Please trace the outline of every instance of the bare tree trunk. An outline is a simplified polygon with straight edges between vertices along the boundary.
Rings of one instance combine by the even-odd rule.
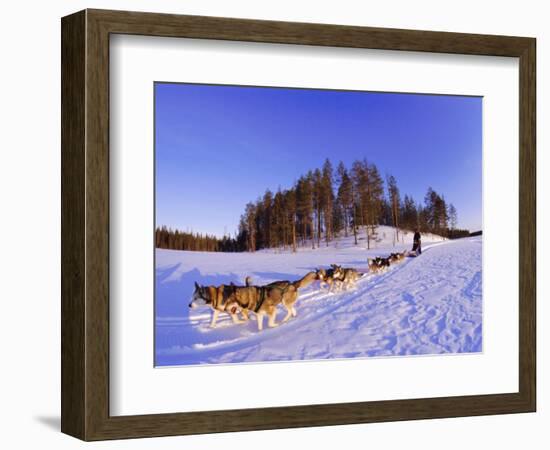
[[[288,242],[287,229],[288,229],[287,220],[288,215],[287,211],[284,212],[283,227],[283,249],[286,250],[286,247]]]
[[[366,228],[365,226],[367,241],[367,249],[370,249],[370,237],[369,226],[370,222],[369,211],[370,208],[367,209],[366,220]]]
[[[315,249],[315,237],[314,235],[315,231],[314,218],[310,218],[311,223],[310,221],[311,229],[310,231],[312,244],[312,249]]]
[[[357,234],[357,220],[356,207],[355,204],[353,208],[354,214],[354,221],[353,226],[355,245],[359,244],[358,243]]]
[[[327,248],[329,246],[330,236],[330,229],[331,227],[330,222],[330,218],[327,218],[327,214],[325,211],[325,239]]]
[[[369,228],[367,225],[367,250],[370,250],[370,237]]]
[[[292,244],[293,252],[296,253],[296,231],[295,222],[295,218],[293,215],[292,222]]]
[[[321,247],[321,210],[317,210],[317,248]]]
[[[394,223],[397,241],[399,241],[399,232],[398,213],[398,209],[397,200],[394,195],[392,209],[393,209]]]
[[[348,214],[347,209],[345,206],[344,209],[343,215],[344,223],[345,237],[348,237]]]

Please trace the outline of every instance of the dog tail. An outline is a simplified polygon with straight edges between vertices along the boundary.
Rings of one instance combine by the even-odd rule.
[[[292,283],[296,289],[299,289],[307,286],[313,282],[317,277],[317,276],[316,272],[308,272],[305,276],[298,280],[293,283]]]

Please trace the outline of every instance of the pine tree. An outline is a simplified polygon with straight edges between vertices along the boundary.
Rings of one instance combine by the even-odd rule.
[[[357,208],[358,198],[357,192],[352,182],[351,192],[352,204],[353,217],[352,215],[353,220],[353,224],[354,244],[358,246],[358,238],[357,234],[358,224],[358,212]]]
[[[333,226],[334,193],[333,182],[333,169],[330,160],[327,158],[324,163],[322,171],[321,186],[322,197],[321,202],[322,211],[324,219],[326,245],[328,246],[330,240],[333,236],[334,231]]]
[[[402,226],[409,230],[413,230],[419,227],[418,218],[418,212],[417,207],[414,200],[411,196],[405,195],[403,202],[403,207],[401,217],[401,222]]]
[[[353,188],[352,181],[345,167],[342,162],[340,162],[337,169],[339,180],[339,185],[337,197],[338,202],[341,206],[343,217],[342,221],[344,226],[345,237],[348,237],[348,227],[350,224],[350,217],[352,214],[352,210],[354,207]]]
[[[424,209],[427,219],[428,226],[431,232],[439,234],[445,235],[448,227],[448,213],[446,203],[444,197],[439,195],[437,192],[430,187],[427,192],[425,198],[425,209]]]
[[[337,238],[336,237],[344,227],[344,223],[343,221],[344,215],[343,211],[342,206],[339,201],[335,200],[332,212],[332,221],[333,229],[334,233],[333,238]]]
[[[392,210],[389,201],[383,197],[382,202],[380,217],[379,224],[388,226],[392,226],[393,225],[392,214]]]
[[[272,247],[286,246],[286,221],[284,207],[284,198],[282,193],[280,187],[274,197],[272,204]]]
[[[417,212],[418,222],[416,228],[420,230],[422,232],[426,232],[430,231],[430,224],[429,222],[430,212],[427,208],[423,208],[421,204],[419,203],[416,208],[418,213]]]
[[[448,228],[448,211],[446,203],[444,196],[438,196],[437,206],[438,212],[438,217],[439,221],[438,224],[438,228],[441,234],[441,235],[445,235]]]
[[[248,203],[246,206],[245,217],[246,217],[245,221],[247,234],[247,248],[249,252],[256,252],[257,221],[257,209],[253,203]]]
[[[401,208],[400,203],[401,203],[399,189],[398,190],[396,179],[391,175],[387,177],[387,185],[393,225],[395,227],[396,239],[399,242],[399,220],[401,212],[400,213]]]
[[[302,230],[302,241],[305,246],[309,234],[312,241],[312,245],[314,245],[313,236],[313,223],[312,219],[313,209],[313,192],[311,180],[312,180],[312,174],[310,171],[307,176],[300,178],[297,185],[297,212],[299,216]]]
[[[324,190],[323,190],[321,170],[317,169],[313,172],[312,184],[313,182],[313,188],[314,208],[315,212],[316,232],[317,247],[320,247],[321,233],[321,224],[323,208]]]
[[[365,169],[367,186],[366,184],[366,214],[367,236],[367,248],[370,248],[370,237],[375,234],[377,224],[379,223],[381,213],[384,194],[383,180],[375,164],[368,164],[365,159],[363,163]]]
[[[457,213],[456,209],[452,203],[450,203],[448,208],[449,224],[451,230],[451,234],[456,229],[458,220]]]
[[[362,162],[355,160],[352,165],[351,174],[353,182],[354,202],[356,206],[356,213],[354,218],[355,226],[361,225],[365,225],[366,221],[365,215],[367,207],[367,173]]]
[[[262,247],[272,248],[274,245],[274,238],[273,215],[272,206],[273,208],[273,195],[271,191],[267,189],[264,194],[262,201],[262,221],[264,244]]]
[[[438,196],[436,192],[430,187],[429,187],[425,196],[424,200],[425,206],[423,212],[425,216],[428,228],[433,232],[438,231],[439,216],[438,201]]]
[[[289,223],[291,243],[293,252],[296,252],[296,220],[297,210],[296,193],[296,189],[292,188],[286,192],[285,200],[287,217],[289,217]]]

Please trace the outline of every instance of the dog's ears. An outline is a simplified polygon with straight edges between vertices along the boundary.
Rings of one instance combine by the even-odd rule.
[[[195,281],[194,285],[195,283],[195,289],[198,290],[200,289],[200,287],[196,281]]]

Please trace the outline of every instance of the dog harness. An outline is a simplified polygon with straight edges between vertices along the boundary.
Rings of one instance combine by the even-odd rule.
[[[261,287],[260,290],[260,297],[259,301],[254,309],[254,312],[257,313],[261,307],[265,299],[266,293],[266,289],[265,287]]]
[[[231,295],[231,293],[226,295],[225,289],[222,289],[221,300],[218,295],[218,290],[216,287],[216,294],[215,299],[212,299],[210,295],[210,291],[203,286],[199,287],[199,294],[201,298],[210,303],[210,305],[217,309],[221,308],[224,309],[227,302]],[[229,288],[231,286],[225,286],[225,288]],[[231,289],[234,291],[234,288]]]
[[[289,283],[283,288],[276,286],[265,287],[265,286],[259,287],[257,288],[260,289],[260,298],[258,303],[254,309],[254,312],[257,313],[260,309],[267,295],[267,290],[278,289],[283,297],[290,285],[290,282],[286,282]]]

